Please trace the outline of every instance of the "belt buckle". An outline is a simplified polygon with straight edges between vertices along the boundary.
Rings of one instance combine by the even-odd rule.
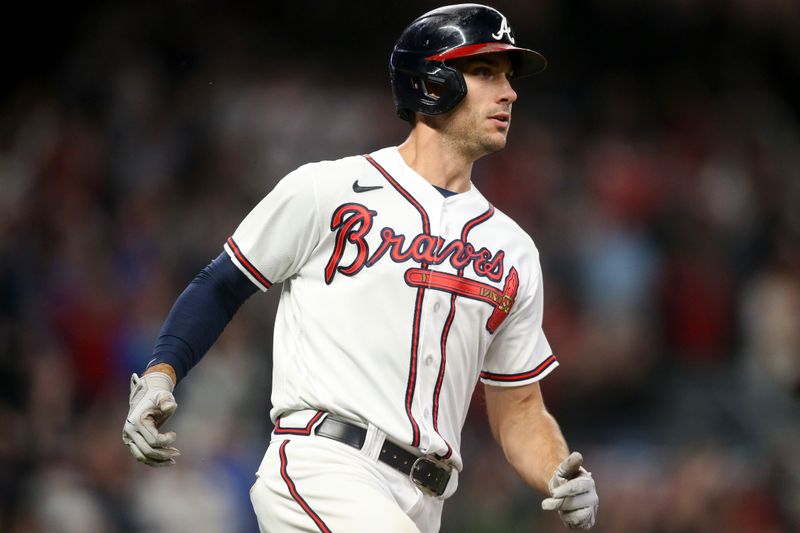
[[[451,466],[446,462],[430,456],[418,456],[414,462],[408,475],[410,480],[423,492],[432,496],[441,496],[444,492],[449,481]],[[421,461],[429,463],[436,467],[439,470],[445,472],[444,483],[437,481],[437,486],[434,488],[427,485],[421,480],[416,478],[415,474]]]

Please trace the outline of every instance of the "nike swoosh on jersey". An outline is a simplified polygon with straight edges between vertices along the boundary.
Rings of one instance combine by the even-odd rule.
[[[354,181],[354,182],[352,186],[353,191],[357,193],[361,193],[383,188],[383,186],[361,186],[358,184],[358,180]]]

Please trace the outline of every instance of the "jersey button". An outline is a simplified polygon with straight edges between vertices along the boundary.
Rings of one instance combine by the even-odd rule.
[[[433,307],[434,311],[437,312],[439,311],[441,307],[440,303],[436,302]]]
[[[430,366],[431,365],[433,364],[433,356],[430,354],[428,354],[425,359],[425,363]]]

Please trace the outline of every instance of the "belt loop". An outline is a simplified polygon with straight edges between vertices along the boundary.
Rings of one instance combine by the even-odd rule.
[[[366,438],[365,442],[361,450],[361,454],[368,458],[373,462],[377,462],[385,439],[385,433],[373,424],[368,424]]]

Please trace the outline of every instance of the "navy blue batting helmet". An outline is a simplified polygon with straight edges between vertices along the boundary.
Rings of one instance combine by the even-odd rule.
[[[536,74],[545,69],[547,62],[541,54],[530,49],[517,47],[512,31],[505,16],[494,8],[478,4],[458,4],[435,9],[414,20],[401,34],[390,56],[390,71],[392,88],[398,117],[411,122],[415,112],[431,115],[446,113],[455,107],[464,97],[467,91],[462,73],[446,63],[449,59],[496,52],[509,52],[514,67],[513,79]],[[431,90],[430,84],[436,84],[437,90]]]

